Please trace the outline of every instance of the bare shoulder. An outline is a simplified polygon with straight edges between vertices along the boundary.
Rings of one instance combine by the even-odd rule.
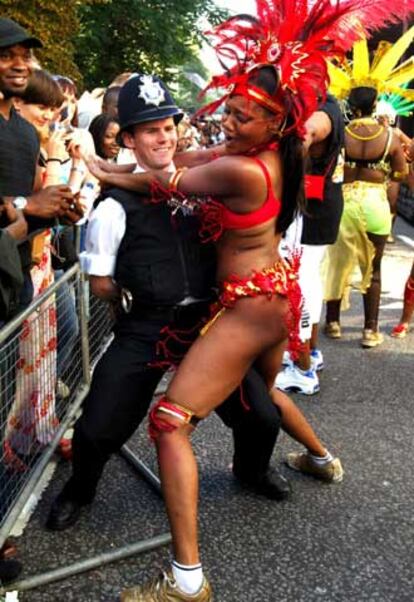
[[[216,166],[220,170],[224,170],[228,173],[237,174],[239,177],[251,179],[262,175],[262,170],[255,158],[243,155],[233,155],[220,158],[211,163],[212,167]]]

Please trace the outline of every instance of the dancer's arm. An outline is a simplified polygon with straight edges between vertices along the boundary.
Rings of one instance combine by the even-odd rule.
[[[409,172],[407,163],[405,157],[404,151],[402,145],[398,136],[393,133],[393,138],[390,150],[391,166],[392,171],[391,174],[391,180],[399,182],[405,180],[407,177]]]
[[[174,162],[177,167],[193,167],[205,164],[209,162],[225,155],[225,144],[220,144],[209,148],[176,153],[174,157]]]
[[[204,165],[187,169],[176,175],[176,188],[185,195],[207,195],[225,197],[231,197],[246,196],[246,192],[253,192],[258,183],[258,178],[263,178],[256,164],[248,158],[237,156],[229,156],[211,162]],[[107,186],[114,186],[149,195],[155,182],[167,190],[171,189],[171,182],[175,175],[161,171],[156,171],[141,173],[109,173],[102,170],[98,162],[92,159],[87,163],[91,173]]]
[[[225,155],[225,144],[221,144],[205,149],[200,149],[191,151],[179,152],[174,155],[174,163],[177,168],[186,167],[195,167],[209,162]],[[136,163],[122,164],[115,164],[96,156],[95,155],[94,159],[101,169],[107,173],[132,173],[136,167]]]
[[[327,113],[323,111],[315,111],[307,121],[305,125],[306,131],[305,138],[303,142],[303,147],[305,154],[309,151],[309,148],[313,145],[323,141],[332,133],[332,123]]]

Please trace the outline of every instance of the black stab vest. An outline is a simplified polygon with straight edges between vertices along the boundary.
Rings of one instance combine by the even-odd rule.
[[[178,303],[189,295],[198,299],[204,299],[212,297],[215,281],[216,259],[214,246],[210,244],[201,244],[198,232],[199,221],[194,216],[184,216],[179,212],[173,216],[169,208],[163,203],[153,204],[146,198],[119,188],[113,188],[105,192],[105,198],[111,197],[121,204],[126,214],[126,231],[118,251],[115,272],[115,280],[121,286],[131,290],[135,303],[148,306],[155,305],[171,306]]]

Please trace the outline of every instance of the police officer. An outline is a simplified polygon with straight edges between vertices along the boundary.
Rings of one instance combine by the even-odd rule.
[[[82,506],[92,502],[100,476],[109,457],[128,440],[145,416],[156,388],[168,365],[168,360],[182,356],[188,343],[197,336],[202,321],[208,316],[210,304],[214,297],[215,255],[213,246],[199,243],[197,218],[179,213],[173,215],[166,204],[153,202],[123,189],[115,188],[106,191],[90,219],[83,265],[89,275],[92,292],[100,298],[117,303],[122,309],[118,314],[114,330],[114,339],[95,369],[89,394],[85,402],[82,415],[76,424],[73,441],[73,474],[53,503],[46,525],[53,530],[62,530],[77,522]],[[271,402],[265,384],[253,368],[243,382],[243,404],[237,390],[217,411],[225,423],[233,428],[234,444],[233,472],[241,484],[273,499],[283,499],[289,494],[289,485],[283,477],[269,467],[269,460],[277,437],[280,421],[279,412]],[[122,143],[134,152],[137,162],[134,171],[160,170],[174,171],[173,159],[177,142],[176,126],[183,116],[162,81],[155,76],[135,75],[125,84],[121,91],[118,104]],[[179,331],[179,340],[173,335]]]

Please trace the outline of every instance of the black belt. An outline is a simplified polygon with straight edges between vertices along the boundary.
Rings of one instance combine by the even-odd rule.
[[[184,305],[177,304],[171,305],[147,305],[133,302],[129,316],[144,319],[160,319],[168,321],[176,321],[183,317],[191,315],[193,313],[207,312],[208,308],[210,305],[210,301],[198,301]]]

